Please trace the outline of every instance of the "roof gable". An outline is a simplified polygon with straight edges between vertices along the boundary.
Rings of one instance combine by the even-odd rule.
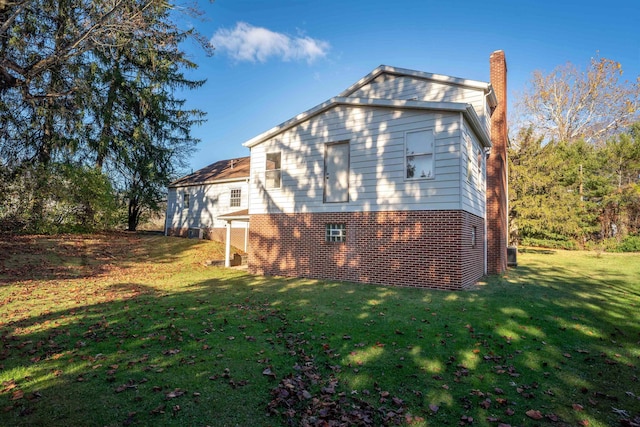
[[[407,69],[385,65],[380,65],[370,73],[338,95],[340,97],[349,97],[358,90],[377,79],[384,78],[388,76],[400,76],[411,77],[423,80],[452,85],[465,87],[482,90],[489,96],[489,105],[494,108],[497,104],[497,99],[490,83],[431,73]]]
[[[262,133],[242,144],[249,148],[253,147],[313,117],[339,105],[362,106],[405,109],[417,109],[437,111],[456,111],[462,113],[469,121],[484,147],[492,146],[490,135],[483,127],[477,113],[471,104],[459,102],[405,100],[381,98],[362,98],[351,96],[357,91],[378,78],[386,78],[390,76],[400,76],[411,77],[429,81],[481,90],[486,94],[489,105],[493,108],[497,105],[496,96],[490,83],[483,82],[388,66],[381,65],[337,96],[306,111]]]
[[[169,184],[169,188],[195,185],[199,185],[217,182],[235,181],[244,179],[250,177],[250,157],[238,158],[218,161],[181,178]]]

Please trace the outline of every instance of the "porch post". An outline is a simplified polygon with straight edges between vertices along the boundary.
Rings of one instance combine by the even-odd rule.
[[[227,220],[225,225],[226,229],[225,250],[225,267],[230,267],[230,255],[231,243],[230,245],[231,237],[231,220]]]

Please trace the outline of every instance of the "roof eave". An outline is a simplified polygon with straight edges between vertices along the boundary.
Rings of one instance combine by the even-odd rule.
[[[483,125],[480,119],[475,110],[471,104],[467,104],[466,110],[464,113],[472,128],[475,132],[484,147],[489,148],[492,146],[491,138],[489,134]]]
[[[172,183],[168,185],[168,188],[179,188],[186,187],[207,185],[227,183],[234,182],[240,182],[245,181],[251,177],[247,175],[241,177],[229,178],[216,180],[212,180],[197,182],[193,182],[181,184],[177,183]]]

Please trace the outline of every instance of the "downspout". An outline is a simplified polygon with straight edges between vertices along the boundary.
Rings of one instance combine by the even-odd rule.
[[[250,178],[246,178],[247,188],[247,215],[249,216],[249,220],[247,221],[245,229],[244,250],[245,254],[249,253],[248,252],[248,242],[249,234],[250,220],[249,211],[251,196],[250,182]]]
[[[487,205],[487,200],[486,196],[487,188],[487,162],[490,155],[491,149],[490,147],[485,149],[484,175],[484,187],[485,191],[484,206],[484,275],[487,275],[488,271],[488,228]]]
[[[509,201],[509,168],[508,155],[505,155],[505,175],[506,183],[505,187],[506,197],[506,206],[505,221],[506,245],[508,249],[510,243],[509,214],[510,210]],[[507,145],[509,148],[509,141],[507,136]],[[507,256],[507,265],[508,263],[508,254]]]

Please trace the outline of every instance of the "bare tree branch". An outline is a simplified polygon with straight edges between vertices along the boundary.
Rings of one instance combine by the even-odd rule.
[[[561,140],[570,141],[582,138],[588,141],[597,142],[607,138],[620,129],[628,126],[639,118],[640,94],[640,83],[636,82],[620,81],[622,70],[620,63],[604,58],[593,58],[586,71],[581,71],[570,63],[556,68],[549,74],[544,74],[540,71],[534,71],[531,82],[519,101],[519,108],[523,113],[525,126],[532,126],[548,140]]]

